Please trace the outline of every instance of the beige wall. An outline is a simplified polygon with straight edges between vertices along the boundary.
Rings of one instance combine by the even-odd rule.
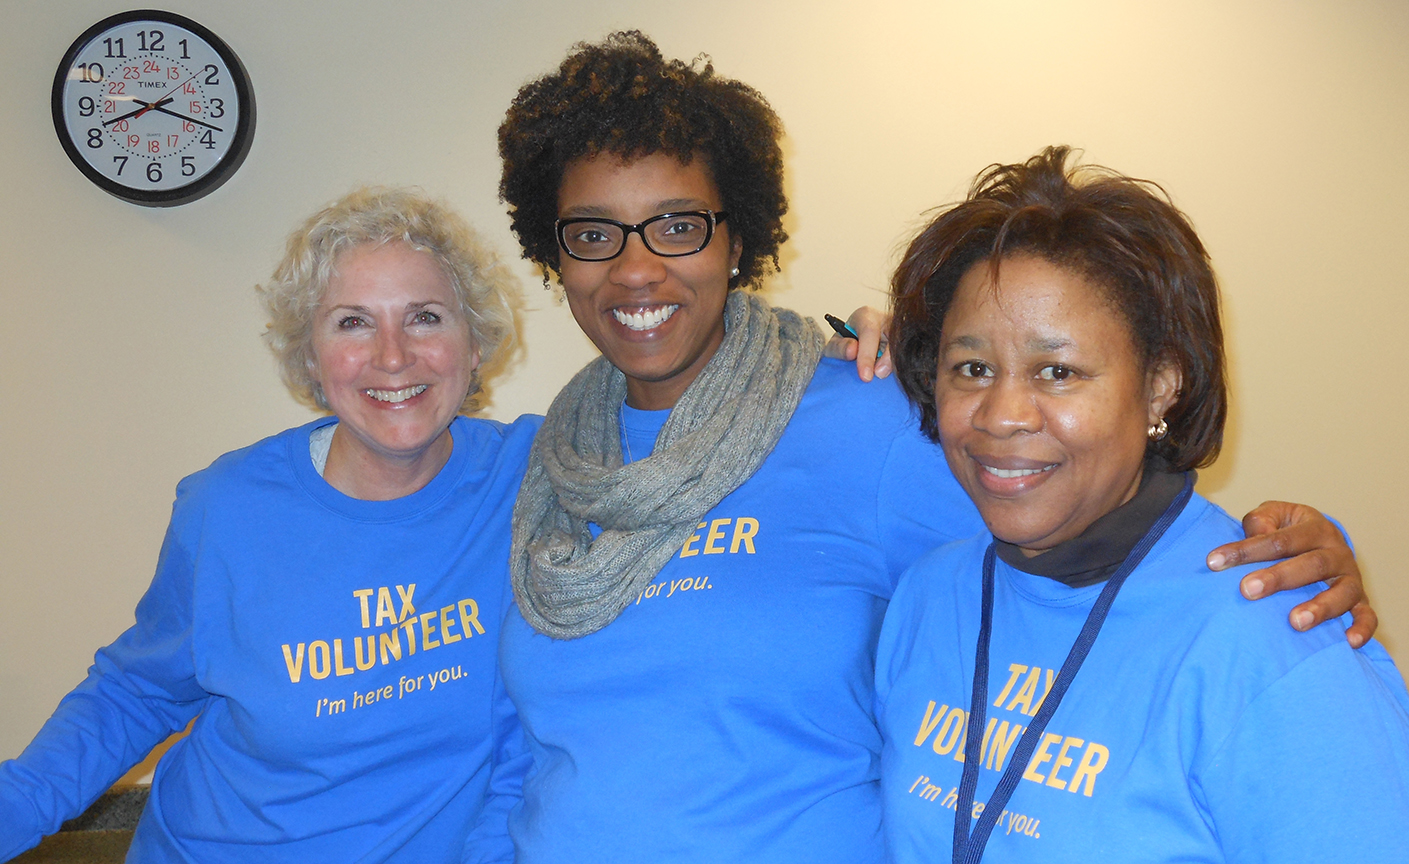
[[[1228,448],[1200,487],[1236,513],[1269,496],[1309,501],[1341,517],[1354,532],[1382,620],[1381,637],[1409,663],[1409,588],[1393,558],[1394,536],[1405,529],[1406,372],[1397,346],[1409,314],[1409,7],[1401,2],[1206,3],[1048,2],[715,2],[695,6],[655,2],[307,3],[182,0],[164,5],[213,27],[244,59],[258,92],[259,130],[248,162],[225,188],[179,210],[144,210],[104,195],[67,162],[49,122],[49,84],[60,56],[77,33],[122,4],[0,0],[0,80],[6,82],[0,154],[0,366],[11,395],[0,412],[0,758],[16,754],[105,643],[126,627],[151,574],[176,481],[220,454],[309,418],[281,389],[263,347],[251,286],[270,272],[287,229],[313,209],[360,181],[421,184],[463,208],[507,258],[517,258],[496,193],[495,126],[517,86],[558,61],[571,42],[637,25],[677,57],[709,50],[721,71],[758,86],[787,123],[793,239],[774,287],[775,301],[816,315],[879,301],[895,249],[924,209],[953,199],[986,163],[1022,159],[1049,142],[1084,146],[1090,159],[1166,184],[1210,245],[1225,287],[1236,400]],[[541,410],[592,349],[523,265],[528,356],[497,388],[492,417]]]

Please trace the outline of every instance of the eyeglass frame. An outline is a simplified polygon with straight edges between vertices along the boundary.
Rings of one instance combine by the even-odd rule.
[[[671,212],[656,215],[633,225],[611,219],[596,217],[583,217],[561,218],[555,220],[555,236],[561,249],[571,258],[589,263],[597,263],[613,260],[624,253],[630,234],[635,233],[640,236],[646,249],[657,256],[670,258],[685,257],[699,253],[709,246],[718,224],[728,218],[728,212],[704,209]],[[707,226],[705,238],[699,247],[689,252],[673,253],[663,253],[653,248],[644,231],[646,226],[659,221],[680,216],[701,216],[706,218]],[[623,230],[620,248],[613,254],[605,258],[584,258],[572,252],[565,239],[565,229],[569,226],[583,223],[593,223],[613,225]]]

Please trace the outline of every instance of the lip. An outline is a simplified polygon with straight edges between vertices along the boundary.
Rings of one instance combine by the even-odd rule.
[[[386,410],[404,410],[418,404],[426,398],[433,388],[426,382],[396,386],[362,388],[359,392],[365,400],[378,408]]]
[[[968,455],[974,466],[974,473],[977,483],[989,494],[999,497],[1008,498],[1021,496],[1045,484],[1061,467],[1062,463],[1014,456]],[[1014,476],[1001,476],[994,471],[1000,471],[1004,473],[1023,472]]]
[[[661,301],[643,303],[639,302],[616,304],[606,309],[604,313],[613,332],[620,338],[630,341],[651,341],[660,339],[673,329],[684,304]],[[618,319],[618,313],[627,316],[644,316],[659,315],[662,310],[670,310],[664,319],[649,329],[635,329]]]

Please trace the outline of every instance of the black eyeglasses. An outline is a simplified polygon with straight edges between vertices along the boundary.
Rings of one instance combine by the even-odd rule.
[[[633,232],[639,234],[648,250],[661,257],[682,257],[700,252],[711,242],[717,224],[727,218],[728,213],[703,210],[660,214],[633,226],[618,221],[598,218],[572,218],[555,220],[555,228],[558,241],[563,250],[574,259],[592,262],[611,260],[623,252],[627,237]]]

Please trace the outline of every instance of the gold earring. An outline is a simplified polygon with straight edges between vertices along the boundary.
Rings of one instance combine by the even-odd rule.
[[[1164,418],[1160,418],[1158,423],[1149,427],[1147,431],[1147,435],[1151,441],[1158,441],[1163,439],[1167,435],[1168,429],[1168,425]]]

